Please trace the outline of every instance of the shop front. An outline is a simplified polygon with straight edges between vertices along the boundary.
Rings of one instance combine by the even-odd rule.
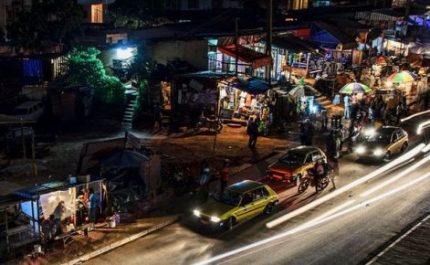
[[[220,118],[226,122],[234,122],[242,124],[246,124],[246,121],[251,117],[259,117],[262,121],[269,119],[270,113],[271,98],[268,94],[270,87],[267,83],[261,80],[244,76],[234,77],[222,80],[218,83]]]

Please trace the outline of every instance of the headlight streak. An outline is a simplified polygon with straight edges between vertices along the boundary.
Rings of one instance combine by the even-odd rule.
[[[428,153],[426,152],[430,151],[430,144],[429,144],[423,148],[422,151],[424,153]]]
[[[421,135],[423,130],[424,129],[430,126],[430,120],[423,122],[418,125],[416,133],[417,135]]]
[[[360,194],[361,197],[365,197],[386,186],[392,183],[393,183],[399,179],[412,172],[429,161],[430,161],[430,156],[424,158],[415,164],[409,167],[403,171],[399,173],[393,177],[391,177],[386,181],[364,192]]]
[[[267,223],[265,227],[272,228],[288,220],[322,204],[323,203],[336,197],[351,189],[368,181],[389,170],[410,159],[421,152],[425,145],[422,143],[417,146],[401,156],[365,176],[350,183],[310,203],[291,212],[272,221]]]
[[[380,195],[371,199],[361,202],[356,205],[352,207],[339,212],[325,218],[318,217],[302,225],[282,233],[248,245],[225,253],[218,255],[206,260],[194,264],[196,265],[204,265],[212,263],[235,255],[254,248],[258,247],[277,240],[297,233],[316,226],[318,225],[345,215],[362,207],[366,207],[371,204],[375,203],[383,199],[406,189],[430,177],[430,173],[428,173],[402,186]],[[276,242],[270,246],[273,246],[284,242]],[[251,253],[247,253],[243,255],[250,254]]]
[[[401,122],[404,122],[418,116],[423,115],[429,113],[430,113],[430,110],[425,110],[427,111],[424,111],[417,113],[414,114],[409,116],[402,119],[401,118]]]

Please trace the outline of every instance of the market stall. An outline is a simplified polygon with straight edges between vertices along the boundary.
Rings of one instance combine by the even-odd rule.
[[[266,93],[270,88],[269,84],[261,80],[247,77],[245,76],[238,77],[240,78],[234,77],[223,80],[218,83],[219,97],[219,107],[221,119],[229,121],[242,121],[246,122],[250,116],[254,116],[258,117],[262,120],[268,119],[270,112],[269,108],[271,99]]]
[[[84,176],[80,177],[70,177],[69,182],[63,181],[53,181],[44,183],[28,188],[21,189],[12,193],[22,199],[20,206],[21,213],[29,219],[29,223],[34,234],[39,236],[46,235],[44,231],[44,224],[49,220],[55,222],[58,227],[58,234],[69,232],[70,228],[66,226],[73,225],[75,229],[87,222],[96,221],[91,216],[93,209],[96,216],[100,215],[106,194],[106,188],[104,183],[104,179],[96,179],[92,180],[89,176]]]

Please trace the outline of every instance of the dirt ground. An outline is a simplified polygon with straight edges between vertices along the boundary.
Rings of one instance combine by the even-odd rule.
[[[276,137],[258,137],[257,148],[253,150],[248,147],[248,137],[244,127],[230,127],[226,125],[220,134],[216,135],[203,130],[196,132],[189,130],[182,133],[167,135],[166,131],[155,134],[140,132],[145,134],[145,145],[162,154],[166,159],[167,163],[182,164],[199,164],[204,159],[215,161],[221,161],[227,158],[231,161],[231,167],[240,167],[246,164],[250,164],[269,155],[276,149],[285,149],[291,137],[283,135]],[[124,135],[117,121],[97,119],[99,120],[88,121],[58,136],[57,143],[51,146],[49,154],[41,159],[36,159],[38,174],[36,178],[31,175],[32,170],[31,161],[22,159],[2,160],[3,164],[9,164],[7,168],[0,171],[2,178],[21,185],[30,185],[40,182],[56,179],[64,179],[69,175],[75,174],[82,146],[85,142],[120,137]]]

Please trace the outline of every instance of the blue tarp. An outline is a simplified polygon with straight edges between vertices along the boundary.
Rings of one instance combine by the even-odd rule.
[[[116,153],[105,158],[100,161],[100,165],[105,168],[116,168],[120,169],[129,168],[139,168],[142,164],[142,162],[147,161],[150,159],[146,156],[140,153],[133,151],[128,150],[124,150]]]
[[[261,80],[257,79],[253,79],[243,80],[240,79],[234,83],[233,86],[248,93],[253,95],[265,93],[266,91],[270,89],[270,85],[267,83]]]

